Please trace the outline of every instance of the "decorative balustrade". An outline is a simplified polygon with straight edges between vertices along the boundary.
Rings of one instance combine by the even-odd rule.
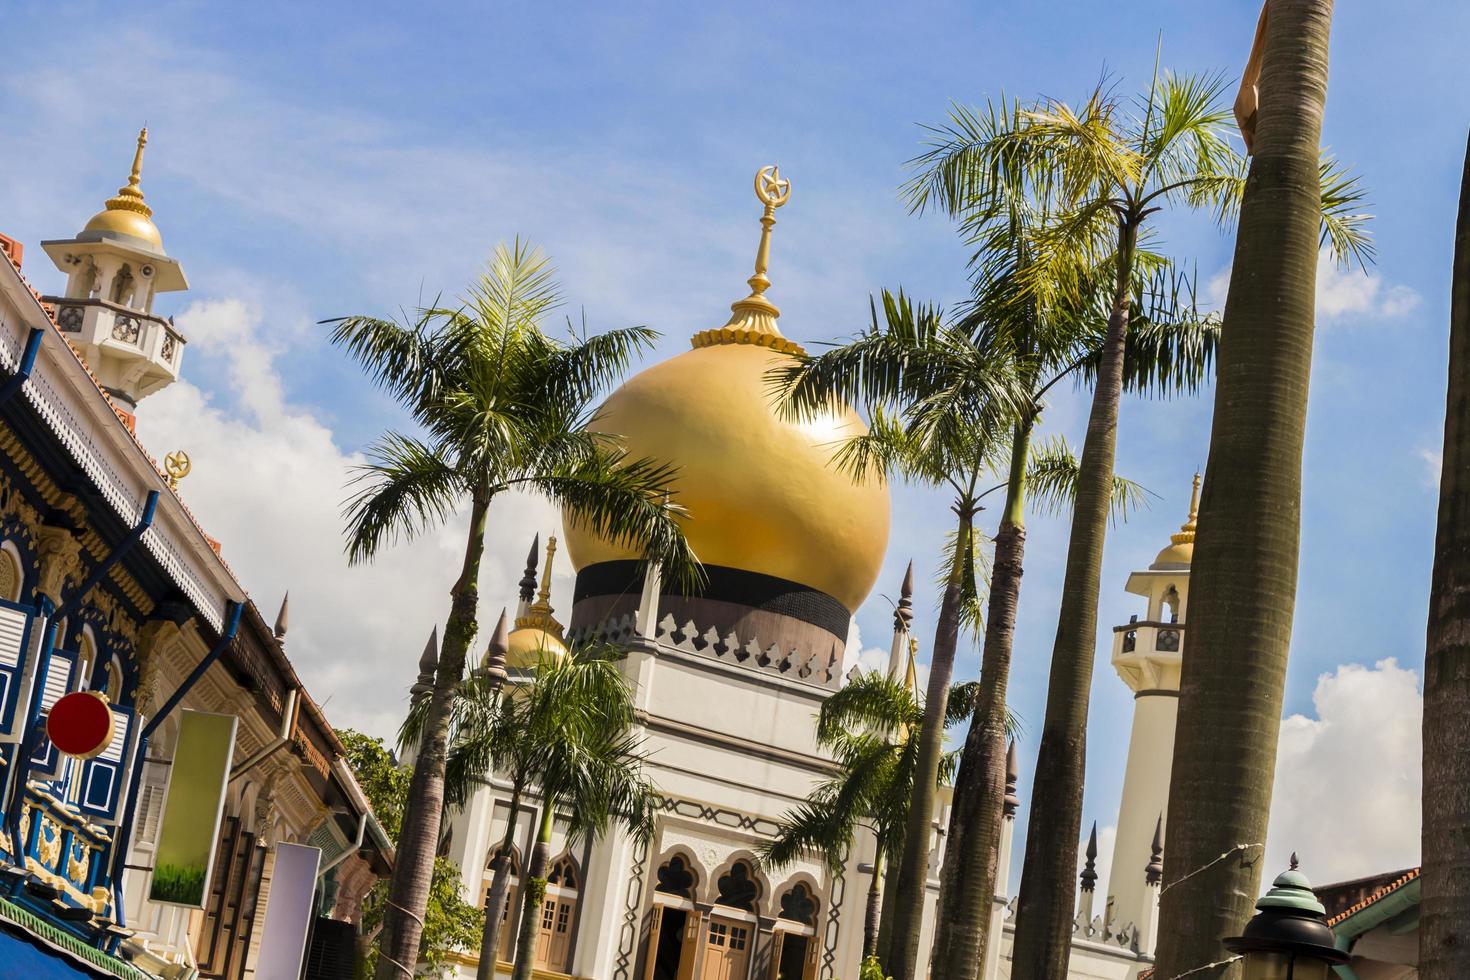
[[[1125,654],[1147,655],[1153,653],[1176,654],[1182,653],[1185,625],[1181,623],[1168,623],[1149,621],[1137,621],[1115,627],[1114,657]]]
[[[763,646],[757,638],[742,639],[732,630],[724,636],[713,626],[701,630],[692,619],[680,625],[671,614],[666,614],[657,626],[654,638],[658,643],[685,652],[831,688],[839,686],[841,672],[841,651],[835,646],[825,654],[816,651],[784,650],[774,643]],[[628,642],[637,636],[635,613],[629,613],[611,619],[595,627],[572,631],[568,638],[575,640],[596,639],[612,643]]]

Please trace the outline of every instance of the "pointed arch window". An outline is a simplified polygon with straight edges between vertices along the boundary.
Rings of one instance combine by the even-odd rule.
[[[718,894],[716,904],[754,913],[759,888],[750,865],[742,860],[734,864],[726,874],[721,876],[717,882]]]

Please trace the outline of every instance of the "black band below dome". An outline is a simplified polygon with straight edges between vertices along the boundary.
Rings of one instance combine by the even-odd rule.
[[[704,565],[706,582],[703,588],[687,594],[707,599],[733,603],[788,617],[826,630],[840,637],[846,637],[852,616],[851,612],[838,600],[813,588],[776,577],[749,571],[713,565]],[[636,560],[615,560],[588,565],[577,574],[574,595],[574,604],[587,598],[606,596],[638,596],[642,593],[644,562]],[[665,583],[665,594],[684,594],[675,592]]]

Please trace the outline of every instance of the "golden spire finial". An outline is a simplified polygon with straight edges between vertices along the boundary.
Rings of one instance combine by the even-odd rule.
[[[1190,507],[1187,520],[1181,527],[1180,531],[1172,535],[1170,540],[1175,544],[1191,543],[1195,540],[1202,478],[1201,474],[1197,471],[1194,475]]]
[[[741,343],[769,347],[782,352],[803,353],[802,347],[782,337],[776,322],[781,311],[763,295],[770,285],[768,273],[771,235],[775,222],[775,210],[786,203],[791,194],[791,181],[780,176],[778,165],[768,165],[757,172],[754,183],[756,197],[765,206],[760,220],[762,231],[755,261],[754,274],[746,281],[752,291],[748,296],[732,304],[732,315],[723,327],[698,333],[691,340],[695,348],[720,344]]]
[[[105,206],[107,210],[128,210],[140,213],[147,217],[152,216],[152,210],[145,202],[140,186],[141,167],[148,134],[146,126],[140,130],[131,170],[126,185],[119,189],[116,196],[107,200]]]
[[[530,606],[527,615],[518,617],[515,622],[516,628],[535,627],[560,638],[564,627],[553,617],[554,610],[550,602],[552,567],[557,545],[556,536],[549,536],[547,544],[541,582],[536,601]]]

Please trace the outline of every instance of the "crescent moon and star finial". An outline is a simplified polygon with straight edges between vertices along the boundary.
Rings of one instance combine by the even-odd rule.
[[[752,276],[746,281],[751,291],[748,296],[731,304],[732,315],[723,327],[698,333],[693,339],[693,346],[698,347],[726,344],[755,344],[784,352],[801,353],[802,347],[782,336],[777,324],[780,311],[764,294],[771,284],[768,274],[772,230],[776,222],[775,211],[790,199],[792,182],[781,175],[778,165],[768,165],[757,170],[754,180],[755,196],[765,206],[760,221],[762,228]]]
[[[178,483],[191,472],[192,464],[188,453],[184,450],[180,449],[165,456],[164,467],[170,489],[177,489]]]

